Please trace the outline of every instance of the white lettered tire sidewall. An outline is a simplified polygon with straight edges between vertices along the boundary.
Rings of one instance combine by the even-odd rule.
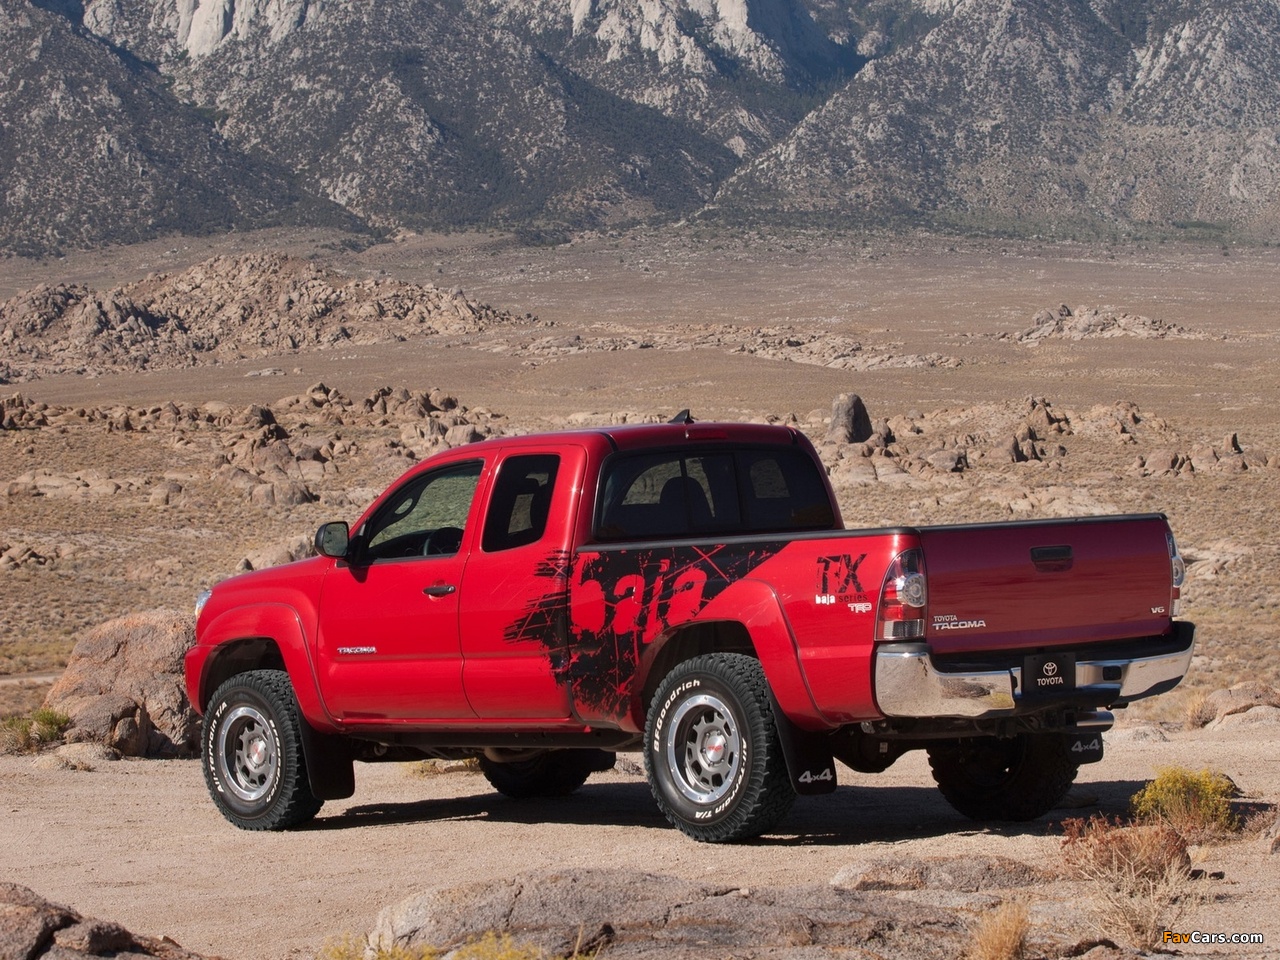
[[[695,839],[712,842],[729,842],[759,836],[784,816],[795,797],[786,773],[762,667],[754,658],[740,654],[714,654],[693,658],[677,666],[659,685],[650,707],[645,734],[645,767],[655,800],[673,825]]]
[[[202,764],[210,794],[221,813],[236,826],[250,830],[283,830],[312,819],[324,803],[311,792],[302,744],[302,720],[287,672],[276,670],[253,670],[230,678],[215,691],[207,706],[203,734]]]

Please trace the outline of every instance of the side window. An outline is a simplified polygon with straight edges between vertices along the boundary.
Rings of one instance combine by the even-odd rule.
[[[557,455],[541,454],[510,457],[502,463],[492,494],[483,532],[482,549],[486,552],[494,552],[535,543],[545,534],[551,500],[560,459]]]
[[[368,524],[363,559],[367,562],[411,557],[451,555],[458,551],[483,463],[476,459],[417,477],[398,490]]]
[[[740,469],[745,480],[745,524],[752,531],[830,528],[834,523],[834,516],[825,486],[812,460],[806,454],[789,450],[745,452],[740,455]]]

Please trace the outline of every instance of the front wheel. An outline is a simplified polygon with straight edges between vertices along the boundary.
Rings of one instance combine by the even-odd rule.
[[[650,786],[658,805],[671,823],[690,837],[704,842],[733,842],[752,838],[768,831],[786,815],[795,799],[782,752],[763,669],[757,659],[739,654],[711,654],[680,663],[658,686],[648,713],[645,734],[645,767]]]
[[[943,795],[956,810],[974,820],[1030,821],[1050,811],[1074,782],[1079,767],[1069,751],[1067,737],[1051,734],[1021,734],[1010,739],[972,738],[935,743],[927,749],[933,776]]]
[[[207,786],[217,807],[230,822],[246,830],[283,830],[313,819],[323,804],[310,789],[301,742],[301,718],[287,673],[274,670],[255,670],[232,677],[216,689],[206,712],[203,735],[203,764]]]

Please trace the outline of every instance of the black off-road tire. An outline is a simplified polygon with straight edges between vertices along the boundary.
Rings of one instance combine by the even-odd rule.
[[[933,744],[927,750],[933,777],[947,801],[959,812],[977,821],[1030,821],[1050,811],[1065,794],[1075,780],[1079,766],[1072,757],[1065,736],[1051,734],[1021,734],[1011,739],[971,738]]]
[[[204,772],[209,791],[217,807],[230,822],[245,830],[283,830],[313,819],[324,803],[311,792],[301,741],[301,715],[287,673],[275,670],[254,670],[230,678],[215,691],[206,711],[202,739]]]
[[[734,842],[754,838],[773,828],[789,811],[795,799],[779,740],[766,678],[758,660],[742,654],[709,654],[680,663],[659,684],[647,715],[644,756],[648,781],[658,806],[674,826],[695,840],[706,842]]]
[[[560,797],[572,794],[582,786],[591,774],[612,768],[616,755],[596,749],[549,750],[528,759],[500,763],[482,755],[478,761],[486,780],[500,793],[515,800],[539,797]]]

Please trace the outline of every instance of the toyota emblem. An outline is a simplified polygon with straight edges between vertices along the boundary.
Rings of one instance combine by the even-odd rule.
[[[1043,674],[1046,676],[1051,677],[1056,675],[1058,671],[1058,664],[1054,661],[1051,660],[1044,663],[1043,668]]]

